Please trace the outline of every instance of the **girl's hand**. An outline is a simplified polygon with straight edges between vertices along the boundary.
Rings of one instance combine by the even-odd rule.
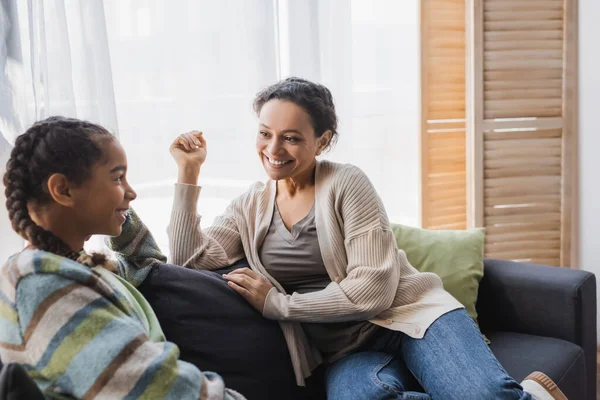
[[[266,278],[254,271],[248,268],[240,268],[222,276],[228,280],[228,285],[234,289],[239,294],[243,297],[258,311],[262,314],[264,307],[267,295],[273,286]]]
[[[192,131],[178,136],[172,143],[170,147],[170,151],[171,155],[177,164],[179,171],[178,183],[197,184],[201,166],[205,161],[207,154],[207,145],[202,133],[198,131]]]

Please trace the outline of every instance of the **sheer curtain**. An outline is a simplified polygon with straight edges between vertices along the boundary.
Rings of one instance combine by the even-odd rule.
[[[261,88],[287,76],[296,75],[324,83],[334,94],[340,117],[340,139],[336,147],[326,158],[355,164],[363,168],[375,184],[393,221],[416,225],[419,220],[418,113],[418,0],[401,2],[390,0],[248,0],[206,1],[184,0],[174,3],[144,0],[106,0],[105,9],[121,140],[128,152],[131,178],[139,194],[135,207],[150,227],[164,251],[168,249],[166,234],[176,169],[168,153],[168,146],[176,135],[195,128],[204,131],[208,142],[209,154],[200,179],[203,190],[199,205],[204,227],[211,224],[232,198],[246,190],[251,183],[265,177],[254,151],[256,119],[251,110],[253,96]]]
[[[116,133],[118,129],[104,16],[103,3],[98,0],[82,2],[75,0],[37,0],[27,1],[5,0],[0,3],[0,134],[0,174],[4,173],[5,165],[14,139],[35,121],[53,115],[61,115],[85,119],[100,123]],[[0,248],[0,260],[23,247],[23,242],[12,232],[5,210],[0,218],[0,230],[2,241]],[[4,204],[4,190],[1,190],[0,201]]]
[[[418,165],[419,105],[418,68],[418,1],[374,0],[180,0],[174,3],[163,0],[92,0],[84,2],[51,0],[18,3],[19,43],[25,43],[19,61],[25,95],[16,113],[22,122],[17,132],[34,120],[56,112],[95,120],[116,131],[128,154],[131,180],[139,195],[134,206],[151,229],[163,250],[167,251],[166,228],[170,212],[176,169],[167,149],[176,135],[194,129],[205,131],[210,153],[201,175],[202,194],[199,206],[206,227],[234,197],[246,190],[250,183],[266,178],[254,150],[256,120],[251,107],[254,94],[265,86],[292,74],[327,84],[335,97],[340,119],[338,145],[324,158],[356,164],[368,174],[382,198],[392,221],[418,225],[419,173]]]
[[[338,146],[326,157],[336,161],[353,163],[363,169],[371,179],[383,200],[391,221],[412,225],[419,225],[419,173],[419,51],[418,0],[310,0],[298,2],[293,0],[279,0],[280,28],[280,46],[283,59],[282,75],[298,75],[321,82],[330,88],[334,96],[340,119],[340,134]]]
[[[121,141],[128,152],[129,178],[139,195],[133,206],[152,231],[163,251],[167,251],[166,227],[169,219],[176,173],[176,167],[168,152],[169,145],[178,134],[195,129],[205,132],[209,151],[207,161],[201,172],[202,195],[199,206],[203,217],[203,225],[210,224],[216,215],[222,212],[231,199],[245,191],[253,182],[264,177],[254,149],[255,124],[251,106],[254,94],[262,87],[276,81],[278,77],[278,64],[274,39],[276,22],[272,0],[232,0],[210,1],[182,0],[177,2],[133,0],[106,0],[105,9]]]

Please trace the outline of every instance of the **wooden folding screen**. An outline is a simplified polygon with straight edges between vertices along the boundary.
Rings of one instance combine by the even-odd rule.
[[[576,86],[576,0],[467,0],[461,13],[466,25],[460,25],[461,1],[422,0],[423,126],[422,137],[423,191],[423,226],[429,228],[452,228],[482,226],[487,230],[485,253],[487,257],[569,266],[576,266],[572,242],[576,231]],[[465,98],[460,97],[461,50],[466,58]],[[466,31],[463,50],[454,36]],[[461,116],[466,119],[466,138],[463,129]],[[462,188],[466,205],[459,202]]]
[[[421,221],[423,227],[433,229],[464,229],[466,225],[465,116],[465,0],[422,0],[421,5],[421,156],[422,187],[421,194]]]

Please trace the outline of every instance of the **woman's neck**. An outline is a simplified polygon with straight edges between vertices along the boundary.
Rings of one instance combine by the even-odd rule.
[[[316,164],[316,160],[311,166],[311,167],[296,176],[280,180],[277,183],[278,191],[283,192],[289,197],[291,198],[304,193],[314,191],[315,186]]]

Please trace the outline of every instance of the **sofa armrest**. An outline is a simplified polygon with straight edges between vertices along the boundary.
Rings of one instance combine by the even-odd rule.
[[[480,284],[477,306],[480,324],[483,329],[509,331],[557,338],[569,341],[581,346],[588,340],[592,340],[595,348],[596,336],[596,291],[595,276],[591,273],[580,270],[487,259],[484,262],[484,276]]]
[[[480,284],[477,306],[479,321],[482,331],[505,331],[557,338],[577,344],[584,350],[586,361],[586,371],[596,377],[597,328],[596,323],[596,279],[594,274],[581,270],[487,259],[484,262],[484,276]]]

